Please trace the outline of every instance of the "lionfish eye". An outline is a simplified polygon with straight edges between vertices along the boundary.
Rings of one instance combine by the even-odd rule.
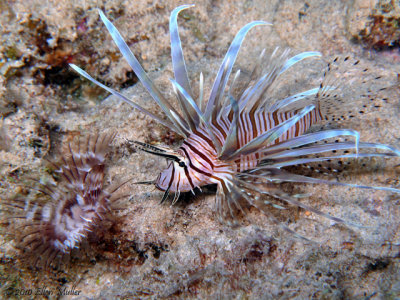
[[[181,161],[179,161],[178,165],[183,168],[186,167],[186,166],[185,162]]]

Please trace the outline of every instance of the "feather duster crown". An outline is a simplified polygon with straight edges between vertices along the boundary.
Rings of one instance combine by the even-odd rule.
[[[62,157],[62,166],[52,163],[61,177],[61,181],[57,186],[39,183],[39,191],[50,197],[50,202],[34,201],[15,199],[6,204],[14,213],[10,218],[22,221],[22,223],[16,232],[17,236],[17,246],[22,249],[34,266],[47,267],[55,263],[60,263],[74,248],[78,248],[81,242],[86,239],[88,234],[97,226],[99,221],[109,216],[112,211],[118,209],[117,202],[122,198],[115,193],[121,185],[112,186],[107,189],[103,188],[105,161],[109,146],[116,134],[103,134],[90,137],[74,147],[69,144],[68,153]]]
[[[270,24],[260,21],[252,22],[244,26],[237,34],[231,44],[219,69],[207,102],[203,95],[203,76],[200,74],[200,96],[195,100],[187,72],[178,31],[177,19],[179,12],[192,6],[184,5],[173,10],[170,17],[171,54],[175,78],[170,80],[181,109],[180,113],[167,101],[148,76],[119,33],[103,12],[99,11],[101,18],[119,49],[141,82],[168,118],[165,120],[128,99],[120,93],[102,84],[74,64],[70,66],[78,73],[185,138],[182,144],[177,150],[152,146],[139,142],[135,142],[139,148],[149,153],[164,157],[169,161],[167,168],[161,172],[155,181],[149,182],[164,192],[163,202],[171,191],[175,195],[173,202],[177,201],[181,192],[187,192],[208,184],[217,184],[216,210],[221,221],[235,222],[236,213],[250,206],[256,207],[269,216],[269,206],[283,208],[269,200],[274,198],[293,205],[301,207],[337,222],[346,222],[341,219],[330,216],[300,202],[297,198],[282,191],[279,187],[280,182],[320,183],[399,192],[392,188],[355,185],[319,179],[291,173],[284,168],[298,165],[335,159],[383,156],[381,157],[399,156],[400,152],[389,146],[381,144],[360,142],[360,137],[357,131],[349,129],[333,129],[308,132],[311,126],[328,119],[335,119],[331,112],[345,103],[339,89],[330,75],[334,69],[339,69],[340,63],[337,59],[328,66],[328,73],[320,86],[282,99],[272,99],[273,92],[280,76],[298,62],[308,58],[321,56],[320,52],[304,52],[292,57],[288,56],[289,51],[275,51],[270,57],[264,58],[262,52],[249,79],[245,82],[239,82],[240,72],[236,73],[228,88],[228,82],[241,45],[247,33],[255,26]],[[337,150],[354,151],[345,155],[326,155]],[[329,142],[334,138],[347,137],[353,138],[354,142],[346,141]],[[259,67],[264,61],[267,66],[263,71]],[[285,230],[291,230],[281,224]],[[355,68],[357,61],[352,63]]]

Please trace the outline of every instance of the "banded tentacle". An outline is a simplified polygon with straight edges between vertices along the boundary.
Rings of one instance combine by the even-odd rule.
[[[14,234],[17,248],[21,250],[21,259],[34,266],[47,268],[51,266],[58,267],[70,254],[74,248],[79,248],[81,243],[86,240],[91,232],[99,229],[102,220],[113,220],[112,212],[123,209],[120,201],[125,195],[117,194],[118,189],[127,182],[124,182],[105,187],[104,182],[106,157],[111,143],[115,137],[115,133],[105,133],[91,136],[80,142],[68,146],[67,152],[62,155],[60,164],[50,162],[60,176],[59,184],[55,185],[32,179],[36,187],[31,187],[47,197],[33,200],[29,197],[12,199],[3,203],[9,213],[8,218],[11,223],[10,228]]]

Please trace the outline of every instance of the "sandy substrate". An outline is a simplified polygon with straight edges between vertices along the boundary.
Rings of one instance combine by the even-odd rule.
[[[173,207],[168,203],[159,206],[162,193],[148,186],[141,186],[128,183],[120,191],[131,195],[126,199],[127,208],[119,214],[118,223],[105,225],[106,229],[92,235],[81,251],[74,252],[70,263],[62,270],[40,271],[21,266],[14,241],[6,235],[1,236],[0,253],[0,292],[15,295],[22,291],[49,291],[49,298],[55,298],[59,290],[78,291],[81,298],[227,298],[274,299],[278,298],[369,299],[394,299],[400,295],[399,257],[400,253],[399,223],[400,219],[399,197],[390,193],[321,185],[313,186],[290,185],[285,187],[293,192],[312,195],[302,201],[332,215],[366,226],[362,228],[341,226],[297,208],[273,212],[279,220],[316,243],[307,243],[292,237],[254,208],[236,229],[220,224],[216,217],[213,192],[185,198]],[[157,3],[146,1],[86,1],[76,4],[69,1],[31,1],[28,6],[24,0],[0,5],[2,30],[0,77],[2,126],[0,133],[0,200],[11,199],[17,194],[29,197],[29,189],[24,187],[29,178],[51,178],[44,158],[56,160],[66,145],[76,137],[107,131],[117,131],[107,166],[107,184],[130,178],[134,181],[153,180],[165,166],[165,161],[146,154],[135,152],[126,140],[134,140],[176,147],[181,140],[178,136],[132,108],[91,85],[68,68],[67,63],[75,63],[103,82],[123,92],[131,99],[155,113],[160,111],[124,61],[99,19],[96,8],[101,8],[120,30],[132,50],[166,97],[174,101],[169,78],[173,77],[170,55],[168,20],[170,12],[183,2],[170,0]],[[238,64],[246,71],[264,47],[269,53],[277,46],[282,48],[291,47],[293,55],[305,51],[320,51],[327,62],[337,55],[349,55],[361,60],[369,69],[368,74],[379,74],[385,77],[385,85],[391,87],[378,96],[388,99],[381,109],[337,125],[358,129],[363,141],[378,142],[400,147],[400,133],[398,75],[400,71],[400,57],[398,49],[378,52],[352,42],[360,31],[368,25],[369,18],[378,1],[261,1],[203,1],[180,15],[179,21],[181,37],[190,77],[197,90],[200,71],[205,75],[206,96],[210,90],[215,75],[231,40],[241,27],[253,20],[266,20],[274,25],[252,29],[243,46]],[[331,179],[368,185],[398,187],[398,159],[382,160],[372,159],[363,167],[356,163],[351,171],[341,175],[331,174]],[[304,90],[304,86],[318,86],[325,62],[310,60],[299,64],[282,80],[280,93],[285,95]],[[362,104],[356,92],[347,99],[362,110]],[[363,87],[361,74],[352,84],[352,91]]]

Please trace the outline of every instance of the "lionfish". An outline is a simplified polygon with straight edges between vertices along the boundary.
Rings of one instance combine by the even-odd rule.
[[[246,208],[253,206],[270,216],[274,222],[279,222],[269,213],[270,205],[279,208],[283,207],[269,200],[276,199],[300,207],[338,222],[350,224],[342,219],[328,215],[299,201],[299,195],[291,195],[283,191],[278,185],[283,182],[290,182],[320,184],[332,184],[353,187],[400,192],[395,188],[365,186],[338,182],[294,174],[284,168],[288,167],[336,159],[350,158],[399,156],[400,152],[387,145],[361,142],[359,132],[349,129],[328,129],[310,132],[310,128],[328,117],[334,101],[342,102],[335,86],[327,83],[280,100],[272,101],[268,95],[276,83],[279,76],[298,62],[308,58],[321,56],[320,52],[304,52],[289,58],[288,51],[284,51],[278,58],[276,52],[266,59],[269,65],[267,71],[263,74],[258,71],[256,66],[247,81],[241,84],[239,91],[234,95],[241,71],[236,73],[228,88],[228,82],[241,45],[247,33],[255,26],[272,24],[261,21],[254,21],[241,28],[233,40],[222,62],[212,87],[208,101],[205,104],[203,89],[203,75],[200,73],[199,94],[197,101],[189,80],[178,31],[177,17],[180,12],[193,5],[182,5],[172,11],[169,23],[173,69],[175,78],[171,80],[174,92],[181,108],[180,113],[168,102],[146,73],[116,28],[107,18],[103,12],[99,10],[100,17],[122,54],[141,82],[168,118],[167,120],[154,114],[128,99],[120,93],[104,85],[93,78],[86,72],[75,65],[71,64],[72,68],[81,75],[167,127],[185,139],[177,150],[163,147],[159,147],[135,141],[138,148],[152,154],[166,158],[168,162],[167,168],[161,172],[155,180],[140,183],[154,184],[159,190],[164,191],[162,202],[168,197],[169,193],[174,193],[173,204],[177,201],[182,192],[188,192],[212,184],[217,184],[216,201],[216,210],[220,221],[230,223],[236,223],[236,216]],[[323,155],[331,151],[355,149],[355,153],[328,155]],[[347,137],[354,138],[354,142],[345,140],[330,142],[330,138]],[[384,153],[360,153],[363,149],[387,151]],[[280,224],[284,229],[298,235],[284,225]],[[255,64],[260,65],[263,54]]]
[[[103,187],[106,154],[115,134],[108,134],[94,135],[75,145],[69,144],[68,152],[61,157],[62,164],[60,165],[50,162],[56,169],[60,176],[60,181],[58,185],[39,183],[38,191],[50,197],[49,201],[22,199],[17,198],[3,204],[10,208],[10,215],[8,219],[14,219],[22,221],[15,230],[17,248],[21,249],[23,256],[32,266],[41,267],[57,266],[65,260],[74,248],[78,248],[92,230],[98,227],[99,223],[106,218],[111,220],[112,212],[120,209],[119,200],[124,197],[115,192],[120,188],[122,184],[112,185],[107,188]]]

